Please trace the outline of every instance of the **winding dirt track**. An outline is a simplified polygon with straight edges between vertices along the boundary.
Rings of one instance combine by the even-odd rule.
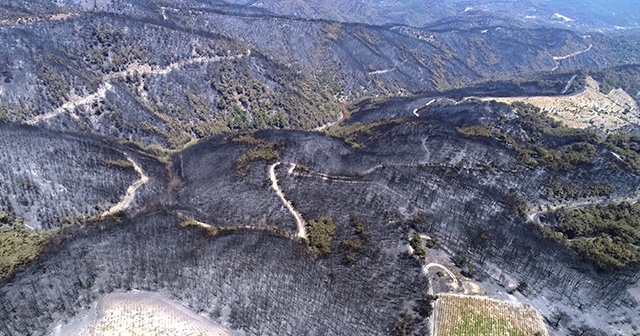
[[[307,240],[307,234],[305,226],[306,224],[303,218],[299,212],[294,208],[290,201],[286,199],[284,194],[280,187],[279,187],[275,172],[276,167],[281,164],[281,162],[277,162],[269,167],[269,177],[272,183],[272,187],[282,202],[288,209],[290,213],[294,216],[298,230],[297,237]]]
[[[626,202],[633,204],[640,201],[640,191],[632,194],[612,199],[598,198],[583,199],[565,202],[555,205],[542,205],[531,208],[527,215],[528,219],[540,225],[540,216],[562,209],[569,210],[579,209],[591,206],[606,205],[618,204]],[[533,208],[539,208],[540,210],[536,211]],[[541,210],[543,206],[545,207],[545,210]]]
[[[446,272],[451,278],[452,279],[452,283],[456,289],[459,286],[457,277],[452,273],[449,269],[442,265],[437,263],[430,263],[424,266],[423,267],[423,274],[428,277],[429,270],[434,267],[439,268]],[[430,284],[429,289],[429,294],[433,296],[433,288]]]
[[[555,56],[552,58],[556,61],[563,60],[565,60],[569,58],[575,57],[583,53],[587,52],[591,50],[593,46],[593,44],[590,44],[587,49],[577,51],[563,56]]]
[[[162,68],[153,68],[147,64],[131,63],[126,70],[113,73],[103,76],[103,83],[96,92],[85,96],[76,97],[65,103],[61,106],[50,112],[36,116],[26,121],[25,124],[33,125],[52,118],[68,111],[72,111],[77,107],[93,103],[101,100],[106,97],[106,92],[112,89],[112,85],[109,81],[114,79],[121,78],[136,74],[166,75],[172,71],[185,66],[200,63],[212,63],[227,60],[234,60],[250,56],[251,52],[248,49],[246,53],[227,56],[198,57],[177,62],[170,64],[166,67]]]
[[[121,201],[113,206],[102,214],[101,217],[105,217],[126,209],[130,206],[132,202],[135,198],[136,192],[140,187],[148,182],[148,177],[143,171],[139,165],[127,154],[125,154],[128,161],[131,162],[135,170],[140,175],[140,179],[139,179],[129,186],[125,195]]]
[[[368,74],[369,75],[375,75],[388,73],[392,71],[396,70],[396,68],[392,68],[390,69],[386,69],[373,71],[369,71]]]
[[[62,21],[67,19],[71,17],[75,17],[80,15],[80,13],[58,13],[56,14],[51,14],[38,17],[27,17],[23,18],[11,19],[0,20],[0,26],[8,26],[14,28],[16,28],[24,25],[28,25],[40,22],[58,21]]]
[[[594,44],[590,44],[588,48],[571,53],[567,55],[561,56],[554,56],[552,57],[555,64],[554,68],[552,68],[552,72],[557,70],[558,69],[560,65],[560,61],[575,57],[583,53],[587,52],[591,50]]]
[[[336,120],[320,126],[313,129],[313,131],[316,131],[321,132],[328,128],[333,126],[339,123],[345,119],[345,115],[342,111],[340,117]]]
[[[412,112],[416,117],[420,117],[419,113],[417,112],[421,109],[429,106],[435,102],[436,102],[437,99],[433,98],[435,99],[432,99],[424,105],[422,107],[418,107],[413,110]]]
[[[300,177],[313,178],[331,182],[351,184],[373,185],[379,187],[401,199],[410,205],[420,209],[417,205],[406,196],[383,183],[376,181],[370,181],[354,179],[354,178],[346,176],[329,175],[321,172],[313,171],[306,173],[293,173],[295,176]],[[365,171],[363,175],[368,174],[377,169],[384,167],[384,165],[380,164]],[[395,164],[389,164],[389,166],[407,166],[412,167],[415,165]]]
[[[73,111],[76,107],[93,103],[101,100],[106,97],[106,92],[112,89],[112,85],[108,82],[104,82],[100,87],[95,93],[82,97],[78,97],[67,102],[62,105],[56,109],[43,115],[39,115],[27,121],[26,120],[26,124],[33,125],[45,120],[47,120],[63,113],[66,111]]]
[[[429,263],[423,267],[423,273],[427,278],[429,275],[429,270],[434,267],[439,268],[446,272],[450,276],[452,280],[452,284],[457,288],[458,284],[458,280],[456,277],[449,269],[442,265],[437,263]],[[436,316],[430,316],[429,321],[430,335],[435,335],[435,324]],[[429,282],[429,286],[428,295],[434,295],[433,286],[430,280]]]

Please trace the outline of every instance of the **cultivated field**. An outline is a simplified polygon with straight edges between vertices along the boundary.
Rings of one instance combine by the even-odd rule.
[[[548,335],[543,321],[540,315],[531,307],[509,302],[499,301],[483,297],[446,294],[439,294],[435,305],[434,316],[435,322],[434,335],[439,336],[528,336],[538,335],[543,336]]]

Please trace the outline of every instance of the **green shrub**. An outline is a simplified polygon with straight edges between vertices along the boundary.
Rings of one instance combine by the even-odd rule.
[[[414,255],[420,258],[423,258],[426,254],[426,249],[423,245],[422,237],[421,237],[419,233],[415,233],[412,237],[409,242],[414,251]]]
[[[577,238],[572,241],[570,245],[579,254],[585,258],[593,262],[599,267],[606,270],[613,269],[623,269],[629,266],[640,262],[640,256],[636,248],[618,238],[613,238],[608,235],[604,234],[594,239],[588,238]]]
[[[36,230],[32,230],[27,227],[22,219],[15,219],[5,213],[0,212],[0,279],[10,276],[14,272],[21,266],[35,259],[44,249],[46,244],[50,237],[50,233],[47,233]]]
[[[394,328],[391,334],[393,336],[404,336],[411,335],[413,332],[417,323],[416,318],[406,317],[400,321]]]
[[[357,215],[351,215],[351,224],[354,230],[350,237],[346,237],[341,240],[339,245],[345,254],[345,260],[349,263],[353,263],[360,259],[364,252],[371,237],[366,225]]]
[[[309,245],[315,252],[321,255],[330,253],[332,249],[332,242],[335,234],[336,226],[333,220],[330,216],[323,216],[315,220],[310,220],[307,227],[308,231]]]
[[[385,120],[368,123],[359,123],[359,122],[346,126],[336,125],[328,128],[325,132],[327,135],[341,139],[351,146],[352,148],[359,149],[363,148],[363,144],[358,142],[357,139],[360,135],[370,135],[377,128],[387,125],[394,125],[406,122],[407,120],[403,118],[399,119]]]
[[[340,247],[350,251],[354,251],[358,252],[363,250],[364,248],[364,244],[362,240],[358,238],[343,238],[340,243]]]
[[[523,199],[520,195],[513,191],[509,191],[506,196],[506,200],[507,204],[510,208],[511,211],[521,217],[525,218],[527,214],[528,208],[527,202]]]
[[[596,196],[602,197],[611,195],[616,191],[616,187],[612,184],[607,182],[595,182],[590,188],[586,189],[575,183],[570,182],[564,183],[553,179],[552,178],[546,191],[546,196],[549,200],[558,201],[564,201],[566,200],[580,198]]]
[[[364,237],[369,238],[370,234],[365,223],[358,216],[352,215],[351,218],[351,222],[355,230],[355,233]]]
[[[471,126],[463,127],[458,127],[456,128],[457,132],[465,136],[472,137],[492,137],[494,133],[492,131],[488,126],[482,125],[475,125]]]
[[[633,134],[618,133],[620,134],[613,134],[607,137],[605,144],[610,150],[618,155],[621,159],[623,164],[630,170],[637,174],[640,174],[640,136]]]
[[[129,161],[127,160],[123,160],[119,159],[121,160],[101,160],[103,164],[110,166],[113,166],[124,169],[131,168],[133,168],[133,164]]]
[[[256,138],[254,137],[253,133],[247,133],[236,136],[231,140],[234,142],[250,145],[254,148],[247,151],[238,157],[236,161],[236,176],[240,177],[244,176],[244,170],[249,163],[255,161],[275,161],[280,158],[280,154],[278,150],[279,144],[270,142],[264,139]]]

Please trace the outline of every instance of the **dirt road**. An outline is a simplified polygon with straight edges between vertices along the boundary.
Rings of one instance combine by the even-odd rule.
[[[85,96],[73,97],[70,100],[54,110],[45,114],[36,116],[24,122],[27,124],[33,125],[52,118],[68,111],[73,111],[76,107],[90,104],[105,99],[106,93],[113,89],[112,85],[109,81],[114,79],[121,78],[136,74],[166,75],[172,71],[188,65],[200,63],[209,63],[218,62],[226,60],[234,60],[250,56],[251,52],[249,49],[246,53],[227,56],[201,57],[197,57],[173,63],[163,68],[153,68],[147,64],[140,64],[136,62],[129,65],[126,70],[108,74],[103,77],[103,83],[96,92]]]
[[[143,185],[147,183],[149,179],[147,175],[143,171],[139,165],[127,154],[125,154],[128,161],[132,163],[133,167],[140,176],[140,178],[131,185],[129,186],[125,195],[121,201],[113,206],[102,214],[101,217],[105,217],[127,209],[135,198],[137,190]]]
[[[306,223],[300,213],[296,211],[290,201],[287,200],[283,192],[279,186],[275,172],[276,167],[282,163],[277,162],[269,167],[269,177],[272,183],[272,187],[282,202],[287,208],[292,215],[294,216],[298,230],[297,237],[307,240]]]

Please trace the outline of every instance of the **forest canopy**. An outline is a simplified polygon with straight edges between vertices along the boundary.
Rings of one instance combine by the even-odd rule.
[[[559,212],[557,216],[559,226],[558,230],[565,236],[569,245],[580,255],[596,263],[601,269],[621,269],[640,262],[640,254],[637,247],[640,240],[640,204],[623,203],[601,207],[593,207]]]

